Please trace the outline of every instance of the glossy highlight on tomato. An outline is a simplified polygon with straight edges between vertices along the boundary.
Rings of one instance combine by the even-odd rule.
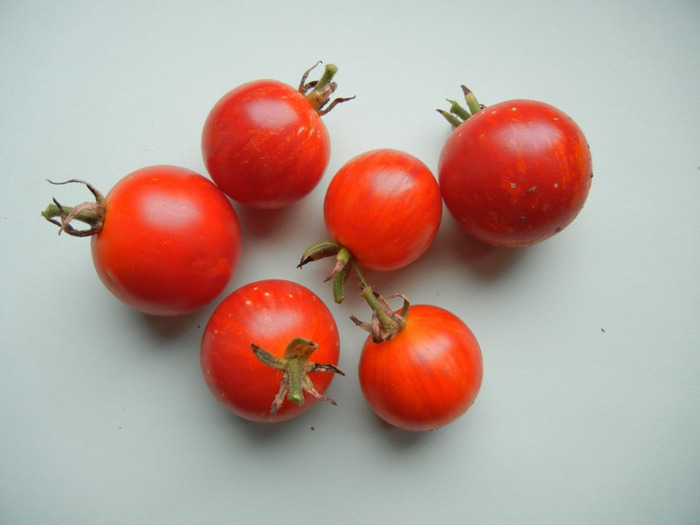
[[[365,342],[359,362],[359,380],[364,397],[376,415],[393,426],[407,430],[418,431],[433,430],[447,425],[465,413],[473,404],[481,387],[483,372],[482,354],[478,342],[467,325],[452,313],[440,307],[429,305],[413,305],[407,315],[405,328],[392,339],[376,343],[371,336]]]
[[[338,365],[340,344],[337,326],[330,311],[318,296],[303,286],[290,281],[270,279],[244,285],[225,298],[214,311],[203,333],[200,357],[203,376],[211,392],[222,405],[239,417],[258,422],[278,422],[288,420],[298,416],[313,406],[317,398],[305,392],[302,405],[285,400],[271,419],[271,405],[280,389],[282,372],[264,364],[253,353],[250,345],[256,345],[279,357],[283,357],[290,341],[302,337],[315,343],[318,347],[310,357],[314,362]],[[333,379],[333,373],[309,372],[308,376],[319,393],[324,394]]]
[[[324,218],[327,229],[333,241],[347,249],[362,267],[373,270],[394,270],[406,266],[420,257],[431,245],[438,231],[442,215],[442,199],[437,181],[432,173],[424,163],[410,154],[394,149],[377,149],[360,154],[341,167],[329,184],[324,201]]]
[[[490,245],[514,248],[528,246],[544,241],[566,228],[580,212],[588,196],[592,177],[592,165],[590,149],[583,132],[569,116],[551,105],[531,100],[512,100],[489,106],[476,112],[459,125],[445,143],[439,159],[438,176],[441,190],[446,206],[461,228],[474,237]]]

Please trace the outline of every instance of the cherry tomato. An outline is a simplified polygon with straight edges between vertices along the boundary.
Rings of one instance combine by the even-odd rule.
[[[201,346],[201,366],[206,383],[217,400],[233,413],[248,420],[264,422],[289,420],[308,410],[318,399],[334,402],[322,395],[330,385],[334,373],[342,373],[336,367],[339,357],[339,335],[333,316],[324,303],[312,292],[303,286],[289,281],[271,279],[248,284],[231,293],[214,311],[204,331]],[[307,381],[297,377],[297,387],[301,384],[304,392],[294,391],[290,369],[288,382],[283,371],[261,361],[253,351],[253,347],[264,349],[274,357],[268,357],[268,363],[289,356],[289,343],[300,339],[312,342],[314,364],[307,360],[302,363]],[[298,397],[290,402],[284,401],[285,388]]]
[[[463,414],[475,401],[481,385],[483,373],[482,356],[478,342],[466,324],[447,310],[432,305],[416,305],[411,307],[406,319],[406,327],[392,339],[377,343],[370,335],[364,345],[359,363],[359,379],[363,394],[371,408],[380,418],[399,428],[418,431],[435,429],[447,425]]]
[[[222,97],[212,109],[205,123],[202,136],[202,152],[207,169],[214,182],[232,199],[250,207],[267,209],[285,207],[307,195],[319,182],[328,164],[330,153],[330,140],[328,132],[321,118],[335,103],[327,109],[322,109],[337,86],[329,80],[338,69],[329,63],[324,76],[318,83],[304,84],[308,71],[304,75],[298,90],[275,80],[259,80],[239,86]]]
[[[447,140],[440,156],[438,174],[442,195],[448,210],[466,232],[485,243],[505,247],[523,247],[538,243],[558,233],[573,221],[584,205],[591,185],[592,166],[589,146],[581,130],[569,116],[551,105],[531,100],[511,100],[481,109],[466,119]]]
[[[66,214],[68,208],[44,214],[69,234],[81,236],[92,235],[91,247],[94,265],[101,280],[114,295],[128,306],[148,314],[159,315],[179,315],[189,313],[209,303],[224,290],[237,266],[241,241],[240,227],[235,211],[226,197],[210,180],[185,168],[164,165],[144,168],[133,172],[119,181],[105,197],[88,184],[97,202],[79,205],[72,209],[76,216]],[[86,212],[93,217],[91,230],[76,230],[70,224],[71,219],[82,220]],[[61,223],[51,218],[62,214]]]
[[[324,217],[326,226],[333,241],[348,249],[362,267],[374,270],[393,270],[406,266],[420,257],[432,243],[438,231],[442,214],[442,200],[437,180],[425,164],[415,157],[404,152],[391,149],[380,149],[363,153],[350,160],[338,171],[329,184],[324,201]]]
[[[159,315],[177,315],[194,311],[209,303],[221,293],[229,282],[238,262],[241,240],[239,222],[229,201],[210,181],[193,171],[173,166],[156,166],[136,171],[121,180],[106,196],[106,217],[102,231],[92,238],[92,255],[98,274],[108,289],[125,303],[143,312]]]

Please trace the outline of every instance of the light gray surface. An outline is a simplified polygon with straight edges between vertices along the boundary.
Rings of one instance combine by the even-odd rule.
[[[443,523],[691,524],[700,518],[700,281],[697,262],[700,255],[700,104],[700,4],[694,1],[491,2],[248,2],[223,1],[69,2],[4,1],[0,7],[0,129],[2,192],[0,277],[2,281],[0,395],[0,522],[4,524]],[[340,406],[319,406],[287,425],[263,426],[245,423],[221,409],[204,385],[198,362],[199,339],[212,307],[183,319],[151,319],[128,310],[109,295],[94,274],[87,240],[59,236],[37,214],[59,190],[43,180],[82,177],[106,191],[127,172],[156,163],[178,164],[203,172],[198,136],[207,113],[218,97],[242,82],[269,76],[295,85],[302,71],[320,58],[338,64],[339,95],[358,97],[325,117],[333,143],[331,164],[313,195],[283,213],[252,213],[238,208],[245,234],[243,260],[229,290],[258,278],[291,278],[311,288],[329,303],[341,329],[343,378],[336,378],[329,392]],[[472,327],[484,350],[485,378],[479,398],[467,415],[449,427],[428,434],[409,434],[382,426],[363,403],[355,369],[364,336],[346,317],[366,312],[356,296],[336,307],[322,279],[330,269],[324,261],[296,270],[297,258],[308,245],[326,238],[321,213],[323,194],[332,174],[349,158],[370,148],[395,147],[419,156],[433,171],[449,128],[434,110],[459,94],[459,84],[466,82],[486,105],[511,98],[539,98],[568,112],[587,134],[593,153],[595,178],[586,208],[567,230],[544,244],[518,252],[488,249],[468,241],[446,215],[438,239],[427,255],[404,271],[369,276],[385,294],[402,290],[416,303],[434,303],[455,311]],[[84,191],[63,187],[59,193],[67,203],[87,197]]]

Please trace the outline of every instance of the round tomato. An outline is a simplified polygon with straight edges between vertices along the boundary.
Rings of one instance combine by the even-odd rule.
[[[235,212],[229,201],[210,180],[185,168],[163,165],[140,169],[121,179],[105,197],[88,184],[97,201],[80,205],[70,209],[59,205],[57,210],[46,209],[45,216],[61,226],[61,231],[80,236],[92,235],[92,256],[97,273],[106,287],[125,304],[144,313],[156,315],[179,315],[189,313],[209,303],[221,293],[229,282],[238,262],[241,240],[239,223]],[[88,230],[76,230],[69,223],[74,219],[90,223],[93,227]],[[52,220],[50,216],[61,216],[61,221]]]
[[[324,217],[326,226],[333,241],[350,251],[361,267],[374,270],[394,270],[405,266],[419,258],[433,242],[439,228],[442,214],[442,201],[437,180],[425,164],[415,157],[404,152],[391,149],[380,149],[363,153],[350,160],[338,171],[329,184],[324,201]]]
[[[318,399],[335,403],[323,395],[331,383],[334,373],[342,373],[336,367],[339,357],[339,334],[333,317],[326,305],[312,292],[299,284],[283,280],[265,280],[248,284],[231,293],[214,311],[204,331],[201,346],[201,367],[207,385],[220,403],[235,414],[249,420],[261,422],[289,420],[308,410]]]
[[[239,86],[222,97],[214,106],[205,122],[201,144],[205,164],[212,179],[233,200],[254,208],[279,208],[287,206],[308,194],[319,182],[328,164],[330,153],[330,137],[320,115],[328,111],[321,109],[337,86],[329,80],[338,68],[329,64],[321,81],[304,84],[308,71],[306,72],[298,89],[274,80],[259,80]]]
[[[432,305],[415,305],[410,308],[404,328],[394,338],[377,343],[370,335],[364,345],[359,363],[359,379],[363,394],[373,411],[381,418],[392,425],[407,430],[432,430],[446,425],[460,416],[474,403],[481,385],[483,372],[481,351],[478,342],[466,324],[447,310]]]
[[[438,177],[443,198],[450,213],[467,233],[487,244],[505,247],[524,247],[540,242],[559,232],[572,222],[584,205],[591,185],[592,166],[589,146],[581,130],[569,116],[551,105],[531,100],[513,100],[493,105],[477,111],[456,128],[445,144],[439,160]]]

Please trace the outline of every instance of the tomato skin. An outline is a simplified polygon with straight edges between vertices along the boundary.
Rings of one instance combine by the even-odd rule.
[[[438,231],[442,215],[442,199],[437,181],[431,171],[419,159],[401,151],[390,149],[379,149],[362,153],[343,165],[330,182],[324,201],[324,217],[326,226],[333,241],[348,249],[362,267],[373,270],[393,270],[406,266],[420,257],[432,243]]]
[[[202,150],[205,164],[212,179],[232,199],[250,207],[268,209],[285,207],[307,195],[319,182],[328,164],[330,153],[330,138],[324,123],[314,108],[298,90],[275,80],[259,80],[239,86],[225,95],[215,104],[205,123],[202,135]]]
[[[553,236],[571,223],[583,207],[589,192],[592,176],[592,164],[589,146],[582,131],[570,117],[551,105],[531,100],[512,100],[489,106],[471,116],[453,132],[444,145],[439,161],[438,176],[445,205],[461,227],[472,236],[490,245],[515,248],[533,245]]]
[[[478,342],[469,328],[458,317],[446,310],[432,305],[413,305],[408,315],[406,328],[393,339],[380,343],[374,343],[370,335],[364,345],[359,364],[359,379],[364,397],[376,415],[392,425],[407,430],[418,431],[431,430],[445,426],[463,414],[474,402],[481,386],[483,374],[482,354]]]
[[[279,390],[282,373],[260,362],[251,351],[251,344],[255,344],[280,357],[284,355],[287,344],[296,337],[304,337],[318,344],[318,349],[311,355],[314,362],[338,364],[340,346],[337,326],[330,311],[318,296],[303,286],[290,281],[270,279],[247,284],[227,296],[214,311],[203,333],[200,356],[202,372],[209,389],[223,406],[240,417],[256,422],[282,422],[298,416],[312,407],[318,399],[304,392],[304,405],[298,405],[286,400],[272,420],[270,417],[271,404]],[[311,372],[309,376],[319,392],[323,393],[329,387],[334,374]]]
[[[104,285],[119,299],[127,305],[144,313],[164,316],[185,314],[203,307],[221,293],[229,282],[237,266],[240,251],[241,233],[236,213],[228,200],[210,180],[185,168],[164,165],[147,167],[133,172],[119,181],[106,196],[106,207],[104,225],[101,231],[92,237],[91,247],[94,266]]]

